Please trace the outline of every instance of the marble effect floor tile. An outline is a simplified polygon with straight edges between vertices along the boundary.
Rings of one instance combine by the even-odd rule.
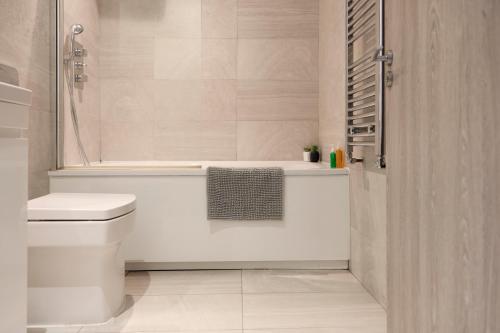
[[[348,271],[302,270],[258,270],[254,271],[222,270],[220,271],[170,271],[128,272],[126,279],[126,291],[128,295],[124,309],[121,313],[106,324],[82,327],[40,328],[30,328],[27,333],[214,333],[386,333],[386,314],[380,305],[366,292],[355,278]]]
[[[243,294],[243,325],[245,329],[292,328],[334,328],[345,329],[371,327],[380,327],[385,324],[386,313],[373,298],[366,293],[343,294],[339,293],[292,293],[290,294]]]
[[[220,271],[162,271],[140,272],[131,272],[127,275],[126,282],[126,293],[129,295],[171,295],[175,294],[179,295],[196,294],[241,294],[241,271],[237,270],[230,270],[226,271],[222,270]]]
[[[244,271],[242,277],[243,289],[243,293],[298,293],[302,292],[317,293],[325,292],[330,293],[334,292],[339,293],[367,293],[364,289],[351,273],[346,271],[310,270],[254,270],[252,271]]]
[[[284,329],[272,329],[244,330],[243,333],[384,333],[386,332],[385,328],[373,327],[364,327],[352,328],[354,327],[346,328],[341,328],[335,327],[337,328],[302,328],[296,329],[298,328]]]
[[[242,318],[241,295],[225,294],[227,295],[179,295],[157,296],[127,296],[126,309],[117,317],[105,325],[89,327],[85,327],[78,333],[109,333],[126,332],[131,333],[152,331],[157,332],[167,331],[232,330],[237,330],[241,329]]]
[[[27,333],[78,333],[81,329],[81,327],[71,326],[73,327],[53,327],[43,328],[39,327],[33,328],[35,327],[29,328],[27,329]]]

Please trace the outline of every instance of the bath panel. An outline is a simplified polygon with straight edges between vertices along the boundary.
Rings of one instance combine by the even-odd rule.
[[[324,165],[301,162],[195,162],[170,164],[165,162],[146,162],[126,163],[115,164],[94,165],[91,169],[73,168],[51,172],[50,177],[51,192],[130,193],[137,196],[136,226],[131,237],[122,245],[128,269],[162,269],[233,268],[347,268],[350,252],[349,197],[349,175],[347,169],[333,170]],[[208,165],[235,167],[251,167],[282,166],[285,172],[284,217],[282,221],[237,221],[207,220],[206,169]]]

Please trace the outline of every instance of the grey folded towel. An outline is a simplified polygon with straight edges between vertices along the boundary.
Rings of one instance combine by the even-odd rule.
[[[209,167],[207,177],[208,219],[254,220],[281,220],[283,217],[283,189],[284,173],[282,168],[225,168]]]

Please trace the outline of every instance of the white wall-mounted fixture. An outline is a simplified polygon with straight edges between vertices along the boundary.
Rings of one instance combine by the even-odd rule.
[[[118,312],[124,301],[124,262],[119,250],[122,242],[132,231],[135,213],[135,196],[124,194],[88,194],[67,193],[63,194],[52,194],[32,200],[28,204],[28,272],[28,322],[30,326],[75,325],[95,324],[105,322]]]
[[[31,91],[12,85],[0,82],[0,275],[1,279],[0,288],[0,332],[21,333],[26,333],[26,292],[27,265],[26,254],[27,250],[26,229],[26,215],[28,168],[28,140],[23,137],[23,133],[28,127],[31,98]]]

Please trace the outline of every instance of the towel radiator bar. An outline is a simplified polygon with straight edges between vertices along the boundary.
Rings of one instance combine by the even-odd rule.
[[[346,46],[347,50],[346,55],[347,64],[346,69],[346,152],[350,163],[358,162],[363,160],[363,149],[373,149],[376,157],[378,167],[385,167],[384,140],[384,63],[392,64],[392,53],[384,53],[384,41],[383,20],[384,0],[346,0]]]

